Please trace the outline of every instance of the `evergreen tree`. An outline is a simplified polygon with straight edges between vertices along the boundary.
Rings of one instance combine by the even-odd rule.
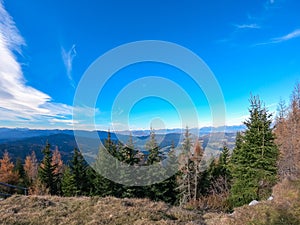
[[[190,153],[190,151],[192,147],[191,134],[189,131],[189,129],[187,125],[185,132],[184,139],[182,145],[182,150],[183,154],[185,154],[189,155]]]
[[[122,161],[129,165],[133,165],[138,164],[140,160],[137,156],[138,152],[135,148],[133,143],[132,134],[130,134],[127,144],[121,147],[120,152],[121,157],[121,161]]]
[[[39,177],[41,181],[49,191],[51,195],[57,194],[57,177],[54,171],[56,170],[56,165],[53,165],[52,160],[52,154],[50,149],[50,145],[48,142],[45,147],[42,152],[43,152],[44,156],[42,163],[39,169]]]
[[[175,204],[177,201],[178,191],[177,187],[177,183],[176,176],[177,178],[177,173],[165,180],[157,184],[154,184],[155,197],[156,198],[152,200],[158,200],[166,202],[171,204]],[[166,160],[167,167],[172,168],[171,171],[178,170],[178,163],[174,146],[172,142],[172,144]],[[168,173],[163,175],[168,175],[169,177]],[[167,173],[167,171],[164,172]]]
[[[16,163],[14,169],[15,172],[19,175],[18,184],[18,185],[22,186],[26,186],[28,183],[28,181],[24,168],[21,158],[17,158]]]
[[[115,173],[122,173],[118,169],[119,165],[119,161],[118,161],[121,157],[119,151],[121,145],[119,142],[118,147],[111,139],[111,134],[108,130],[108,137],[104,142],[104,146],[102,145],[100,146],[98,154],[93,167],[97,173],[95,181],[95,190],[97,195],[104,196],[112,196],[121,197],[124,190],[123,189],[122,185],[118,184],[108,179],[120,175]],[[110,155],[114,158],[108,157]]]
[[[144,188],[147,197],[155,201],[162,200],[166,200],[170,187],[169,184],[168,179],[159,183],[152,184]],[[154,130],[153,130],[151,126],[150,133],[150,138],[148,142],[146,143],[145,148],[149,153],[146,163],[146,165],[151,165],[156,164],[161,162],[162,158],[162,156],[160,152],[160,148],[157,142]],[[157,167],[149,167],[149,173],[151,177],[151,178],[148,179],[154,180],[158,180],[160,177],[165,175],[163,170],[159,170],[159,172]]]
[[[239,206],[248,203],[254,199],[259,200],[267,197],[271,192],[271,187],[275,184],[277,171],[276,165],[278,154],[278,150],[274,142],[274,134],[272,133],[271,122],[272,124],[271,116],[263,106],[258,97],[251,97],[250,101],[251,105],[249,110],[250,114],[250,118],[244,122],[247,128],[244,134],[237,137],[236,147],[233,152],[233,158],[231,166],[231,172],[233,180],[230,197],[231,202],[233,206]]]
[[[117,158],[119,158],[117,149],[117,145],[115,144],[111,138],[111,133],[109,129],[108,131],[108,136],[106,140],[105,138],[104,145],[104,146],[107,152],[113,156]]]
[[[207,192],[207,194],[211,195],[215,195],[224,196],[223,198],[227,198],[221,200],[225,202],[225,201],[229,200],[227,199],[229,192],[230,188],[230,184],[231,178],[229,166],[230,159],[230,155],[228,147],[224,144],[223,149],[223,150],[218,159],[212,160],[214,161],[210,164],[209,173],[210,177],[209,184],[209,188]]]
[[[70,167],[67,166],[64,171],[64,173],[62,177],[61,185],[63,196],[68,197],[75,196],[77,193],[77,189],[74,176],[71,171]]]
[[[162,158],[160,153],[159,151],[159,147],[156,140],[155,133],[152,127],[151,126],[150,133],[150,140],[146,143],[145,148],[149,153],[147,160],[147,165],[152,165],[152,164],[160,162]]]
[[[95,173],[95,178],[93,180],[93,184],[94,188],[93,192],[94,194],[102,197],[109,196],[114,196],[114,194],[111,188],[110,189],[112,182],[99,173]]]
[[[131,166],[138,165],[140,161],[140,157],[139,159],[138,156],[139,151],[135,149],[135,147],[133,141],[132,135],[130,132],[129,140],[128,138],[127,144],[124,145],[120,151],[121,159],[121,161]],[[144,188],[139,186],[130,186],[126,187],[125,185],[122,195],[122,197],[142,197],[144,194]],[[126,171],[124,171],[124,174],[122,174],[124,180],[128,181],[132,181],[132,174],[126,174]],[[136,172],[134,179],[138,182],[139,177]],[[134,182],[133,184],[130,185],[134,185]]]
[[[219,159],[219,163],[217,167],[218,171],[218,176],[227,177],[225,178],[230,179],[230,172],[229,167],[230,157],[230,153],[229,149],[225,144],[223,147],[222,153],[220,155]]]
[[[88,165],[86,169],[86,180],[87,178],[89,188],[88,189],[87,195],[92,196],[97,195],[96,192],[95,183],[96,185],[95,179],[96,181],[97,174],[95,170],[90,166]]]
[[[210,194],[210,192],[212,184],[218,175],[218,169],[217,169],[219,160],[212,157],[207,161],[204,159],[202,159],[200,166],[202,169],[201,178],[200,176],[201,185],[199,185],[199,191],[201,196],[206,196]],[[208,167],[207,169],[207,165],[209,165]]]
[[[95,189],[95,193],[100,196],[105,197],[103,196],[113,195],[112,190],[110,187],[112,186],[112,182],[106,178],[110,176],[111,169],[112,165],[106,157],[105,154],[109,154],[108,153],[105,147],[101,146],[94,164],[95,171],[97,172],[94,182]],[[106,141],[105,143],[110,143]]]
[[[76,147],[74,150],[73,158],[72,158],[70,166],[71,172],[73,175],[75,182],[76,191],[77,191],[76,195],[85,195],[89,193],[89,189],[88,191],[89,186],[87,178],[86,173],[87,166],[85,161],[82,155],[78,149]]]

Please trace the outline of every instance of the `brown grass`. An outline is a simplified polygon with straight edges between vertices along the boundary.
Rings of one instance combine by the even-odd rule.
[[[254,224],[261,225],[263,224],[268,225],[274,224],[279,225],[300,225],[300,181],[295,181],[285,180],[278,184],[273,188],[273,192],[274,200],[270,201],[262,201],[258,204],[254,206],[250,206],[246,205],[235,209],[233,214],[215,213],[209,213],[204,216],[206,222],[210,225],[229,225],[233,224],[238,225]]]
[[[62,224],[74,225],[79,224],[136,224],[150,225],[155,224],[204,224],[201,215],[193,211],[183,210],[179,208],[170,206],[161,202],[153,202],[147,199],[119,199],[111,197],[104,198],[92,197],[76,197],[70,198],[50,196],[13,196],[0,202],[0,224],[41,224],[45,225]]]
[[[188,203],[184,206],[184,208],[189,209],[195,209],[199,210],[203,212],[223,212],[228,211],[230,210],[230,206],[228,200],[228,194],[226,193],[222,193],[224,194],[218,194],[205,196],[201,197],[196,201],[192,201]]]
[[[74,197],[70,198],[51,196],[13,196],[0,202],[0,224],[41,224],[45,225],[60,224],[68,224],[72,225],[81,224],[119,224],[123,225],[128,224],[135,225],[170,224],[199,224],[220,225],[245,225],[249,224],[266,225],[300,225],[300,181],[285,180],[273,188],[274,201],[262,201],[258,204],[254,206],[250,206],[246,205],[235,209],[233,214],[217,213],[207,213],[202,217],[201,212],[185,210],[177,207],[173,207],[161,202],[153,202],[147,199],[119,199],[112,197],[103,198],[95,197]]]

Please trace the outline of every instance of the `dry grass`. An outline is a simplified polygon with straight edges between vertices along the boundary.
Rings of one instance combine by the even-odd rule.
[[[176,207],[171,207],[163,202],[153,202],[147,199],[119,199],[111,197],[104,198],[92,197],[76,197],[70,198],[50,196],[13,196],[0,202],[0,224],[41,224],[45,225],[62,224],[74,225],[79,224],[136,224],[150,225],[155,224],[204,224],[201,215],[195,212],[181,209]]]
[[[228,200],[228,194],[226,193],[222,194],[218,194],[205,196],[201,197],[196,201],[192,201],[188,203],[184,206],[184,208],[189,209],[195,209],[199,210],[203,212],[221,212],[228,211],[230,210],[230,206]]]
[[[199,213],[170,206],[161,202],[153,202],[147,199],[119,199],[111,197],[104,198],[92,197],[79,197],[67,198],[51,196],[13,196],[0,202],[0,224],[41,224],[45,225],[60,224],[76,225],[77,224],[123,224],[139,225],[166,224],[199,224],[220,225],[229,225],[233,224],[240,225],[255,224],[260,225],[264,224],[287,225],[300,225],[300,181],[285,180],[273,188],[274,201],[262,201],[258,204],[254,206],[243,206],[235,209],[234,214],[216,213],[208,213],[203,216]]]
[[[204,216],[206,222],[210,225],[220,225],[224,224],[229,225],[233,224],[238,225],[254,224],[259,225],[265,224],[266,225],[274,224],[279,225],[300,225],[300,181],[293,181],[285,180],[273,188],[273,192],[274,200],[270,201],[262,201],[258,204],[254,206],[243,206],[235,209],[233,214],[215,213],[209,213]]]

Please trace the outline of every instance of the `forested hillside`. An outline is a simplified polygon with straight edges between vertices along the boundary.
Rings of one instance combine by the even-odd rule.
[[[52,151],[50,143],[46,143],[42,152],[42,161],[38,160],[35,151],[26,156],[25,161],[19,160],[13,163],[7,150],[0,161],[0,182],[27,187],[29,195],[78,196],[94,196],[103,197],[112,196],[123,199],[134,198],[146,198],[156,202],[161,201],[187,209],[199,210],[197,212],[220,212],[216,216],[232,222],[226,213],[236,212],[234,222],[240,217],[248,216],[258,208],[263,206],[266,217],[270,213],[270,221],[287,221],[287,224],[297,224],[300,220],[300,215],[294,211],[298,209],[298,204],[291,199],[299,199],[300,161],[300,84],[296,84],[289,106],[280,101],[278,113],[275,118],[275,126],[273,126],[273,118],[258,96],[250,96],[249,117],[244,123],[246,127],[245,131],[237,133],[233,151],[224,143],[221,154],[208,156],[202,140],[194,139],[187,126],[182,143],[177,148],[173,143],[167,152],[161,151],[162,147],[158,144],[155,130],[150,130],[150,137],[145,144],[143,152],[137,147],[131,134],[125,144],[112,139],[111,133],[108,132],[103,146],[99,148],[94,162],[89,165],[85,160],[82,153],[75,147],[72,153],[72,157],[69,162],[64,162],[59,147]],[[164,181],[143,186],[128,186],[113,182],[109,179],[111,171],[117,171],[124,180],[129,179],[128,174],[122,170],[118,171],[122,162],[135,167],[159,164],[164,168],[167,164],[160,163],[164,160],[172,163],[176,167],[177,172]],[[104,152],[108,152],[117,159],[116,163],[112,163],[105,158]],[[16,190],[6,187],[1,187],[1,193],[15,194]],[[259,201],[260,206],[248,207],[243,207],[253,200]],[[156,171],[153,176],[165,176],[166,171]],[[217,224],[207,213],[207,221]],[[293,197],[285,196],[282,189],[283,189]],[[135,178],[137,183],[141,177],[137,173]],[[282,205],[289,208],[279,212]],[[268,224],[263,216],[261,224]],[[105,171],[100,174],[95,171]],[[290,221],[288,215],[293,215]],[[139,200],[131,204],[138,204]]]

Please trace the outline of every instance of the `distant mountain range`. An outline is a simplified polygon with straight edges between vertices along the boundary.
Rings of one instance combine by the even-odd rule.
[[[245,130],[245,125],[235,125],[233,126],[227,126],[213,127],[211,126],[203,127],[199,129],[195,128],[191,128],[190,131],[193,134],[197,134],[198,131],[200,136],[206,134],[218,132],[234,133]],[[148,135],[150,134],[150,130],[134,130],[130,131],[118,131],[115,133],[128,135],[130,133],[135,136],[141,136]],[[186,129],[175,128],[173,129],[161,129],[155,130],[155,133],[158,134],[179,133],[183,133],[185,130]]]
[[[1,158],[6,149],[14,161],[18,158],[24,159],[34,150],[39,161],[43,158],[42,151],[47,141],[51,144],[53,151],[56,147],[60,150],[63,160],[66,162],[71,159],[74,148],[78,147],[75,138],[73,130],[42,130],[22,128],[0,128],[0,156]],[[220,150],[225,141],[230,148],[233,148],[235,140],[236,132],[244,130],[245,126],[230,126],[217,128],[209,127],[204,127],[200,129],[198,135],[203,146],[206,149],[209,142],[209,149]],[[80,148],[87,157],[92,157],[97,154],[99,147],[99,139],[103,142],[107,137],[108,133],[105,131],[76,131],[76,138],[80,140],[81,145]],[[180,144],[182,140],[184,130],[180,129],[170,129],[166,130],[155,130],[156,134],[156,138],[163,151],[168,152],[172,142],[176,145]],[[150,130],[134,130],[136,131],[131,131],[136,148],[147,154],[144,149],[145,144],[149,139]],[[129,131],[125,131],[121,132],[111,133],[111,139],[116,142],[119,141],[126,143],[129,137]],[[190,129],[194,139],[197,134],[197,129]],[[225,129],[225,135],[221,137],[220,134],[224,133]]]

